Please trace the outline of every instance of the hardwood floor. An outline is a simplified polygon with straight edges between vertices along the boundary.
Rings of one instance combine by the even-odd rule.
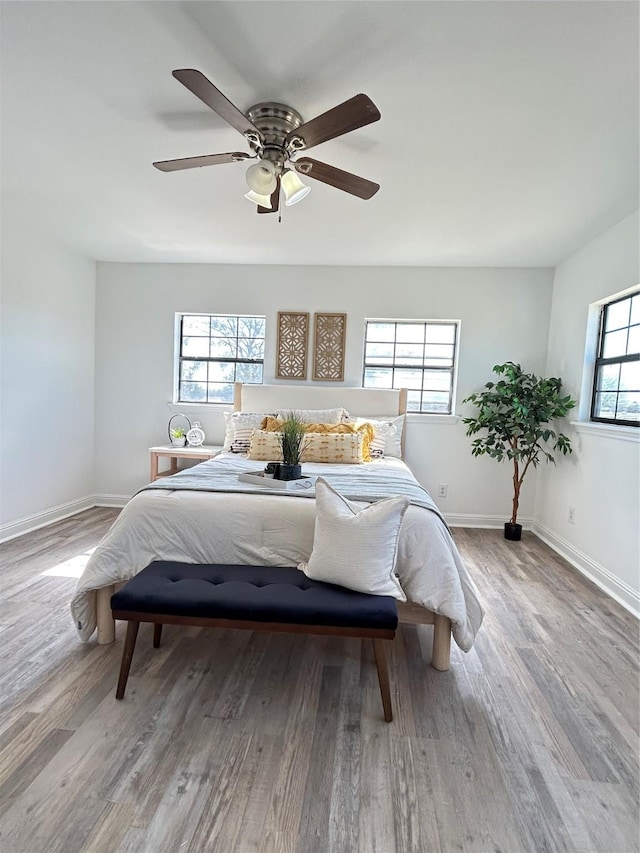
[[[451,671],[439,674],[428,665],[431,627],[401,626],[390,665],[395,721],[384,724],[371,646],[355,640],[199,630],[165,626],[162,646],[154,651],[150,625],[141,628],[125,700],[114,700],[124,627],[120,624],[115,645],[81,644],[70,619],[68,603],[84,560],[117,515],[117,510],[93,509],[0,546],[2,597],[0,661],[0,853],[210,853],[416,853],[548,851],[634,853],[638,850],[638,622],[529,533],[518,543],[505,542],[500,531],[456,529],[453,535],[477,584],[487,615],[473,650],[465,655],[453,646]]]

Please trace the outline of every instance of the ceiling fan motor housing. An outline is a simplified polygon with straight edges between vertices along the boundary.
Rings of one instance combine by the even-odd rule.
[[[284,170],[284,165],[289,156],[289,152],[286,139],[288,134],[303,124],[303,119],[297,111],[287,105],[276,102],[262,102],[253,106],[247,111],[246,115],[249,120],[260,132],[263,140],[258,139],[250,132],[245,134],[251,148],[261,159],[266,159],[273,163],[276,169],[276,174],[280,175]]]

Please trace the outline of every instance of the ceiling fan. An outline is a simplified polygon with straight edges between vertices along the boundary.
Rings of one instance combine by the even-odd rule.
[[[305,123],[294,108],[275,102],[262,102],[252,106],[245,115],[236,107],[199,71],[192,69],[179,69],[172,72],[175,78],[245,137],[253,153],[230,152],[154,162],[153,166],[162,171],[167,172],[220,164],[257,160],[248,170],[246,176],[249,191],[245,197],[257,204],[257,213],[270,213],[278,211],[281,188],[287,205],[295,204],[311,191],[299,178],[299,173],[363,199],[369,199],[379,190],[379,184],[302,155],[307,149],[379,120],[381,115],[372,100],[364,94],[359,94]]]

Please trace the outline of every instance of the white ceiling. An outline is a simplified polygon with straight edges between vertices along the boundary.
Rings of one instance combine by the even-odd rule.
[[[638,206],[638,3],[630,2],[551,1],[381,2],[366,0],[306,2],[164,2],[39,2],[3,0],[2,14],[2,183],[4,212],[27,218],[93,259],[116,261],[474,266],[551,266]],[[382,184],[379,193],[367,202],[310,179],[312,193],[298,205],[284,209],[281,224],[276,215],[260,216],[244,197],[246,167],[239,163],[165,174],[152,168],[151,161],[247,149],[245,139],[172,77],[172,68],[200,69],[241,111],[270,98],[291,105],[307,120],[360,92],[368,93],[381,111],[382,120],[313,149],[309,155]]]

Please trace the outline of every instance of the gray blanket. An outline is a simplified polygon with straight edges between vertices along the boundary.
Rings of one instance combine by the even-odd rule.
[[[290,493],[238,482],[238,474],[263,470],[264,464],[226,453],[179,474],[156,481],[129,501],[106,536],[90,557],[74,594],[71,610],[82,639],[88,640],[97,626],[96,590],[131,578],[154,560],[241,565],[296,566],[308,559],[314,544],[315,502],[289,498]],[[354,500],[369,502],[393,495],[407,495],[412,503],[405,514],[398,544],[397,575],[409,601],[452,619],[453,635],[461,649],[469,651],[484,615],[474,587],[451,536],[428,495],[400,460],[386,459],[372,464],[347,466],[304,463],[304,474],[324,477],[343,494]]]
[[[347,466],[340,466],[342,472],[336,473],[332,470],[339,466],[304,466],[306,472],[321,477],[347,499],[372,503],[383,498],[405,496],[412,504],[434,512],[446,524],[430,495],[410,474],[373,465],[350,465],[348,473],[342,473]],[[238,480],[239,469],[235,459],[231,467],[227,466],[225,457],[202,463],[173,475],[162,478],[144,487],[140,491],[152,489],[184,490],[266,494],[282,496],[315,497],[313,490],[296,492],[284,489],[280,490],[246,483]],[[248,474],[260,469],[248,463],[245,470]]]

